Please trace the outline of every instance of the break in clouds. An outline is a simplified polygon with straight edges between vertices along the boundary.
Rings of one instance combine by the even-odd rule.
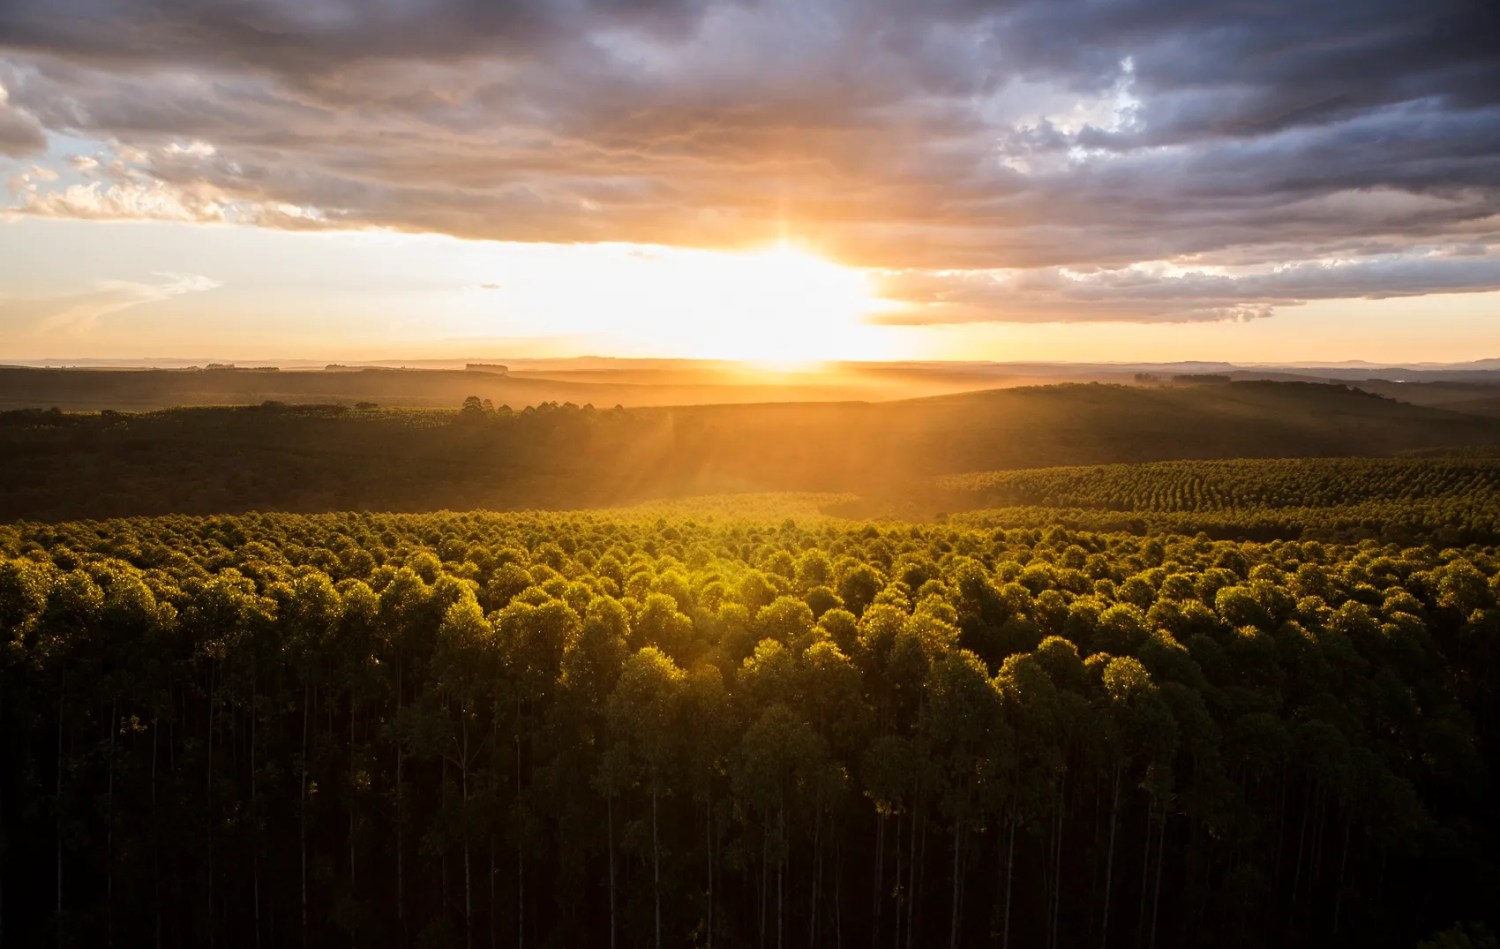
[[[913,304],[895,318],[909,322],[1248,319],[1300,301],[1500,289],[1500,8],[1487,0],[1322,4],[1280,0],[1210,9],[1190,0],[947,2],[873,0],[10,0],[0,5],[0,150],[15,213],[64,217],[229,221],[281,228],[391,228],[506,241],[624,241],[700,247],[748,247],[789,233],[828,256],[877,271],[888,295]]]

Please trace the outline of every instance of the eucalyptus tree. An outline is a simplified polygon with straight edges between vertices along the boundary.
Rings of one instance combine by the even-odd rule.
[[[337,590],[324,574],[315,573],[302,576],[293,585],[273,588],[272,593],[277,602],[277,624],[292,659],[293,680],[301,686],[300,750],[298,757],[299,918],[301,939],[304,945],[310,943],[309,842],[311,830],[310,798],[314,779],[314,759],[313,730],[319,691],[328,687],[331,674],[331,649],[341,617],[342,603]]]
[[[535,606],[523,593],[495,616],[498,655],[502,660],[497,679],[490,680],[500,685],[500,691],[491,693],[492,739],[498,744],[502,719],[509,721],[514,752],[514,798],[510,826],[516,853],[517,940],[524,943],[527,900],[525,884],[527,846],[536,833],[537,803],[528,797],[539,758],[545,753],[538,740],[548,720],[564,657],[581,632],[582,621],[566,603],[542,595]],[[497,761],[499,748],[493,749]]]
[[[626,760],[643,778],[650,800],[651,824],[652,896],[654,927],[654,944],[660,949],[663,943],[660,828],[659,823],[660,797],[667,790],[681,725],[681,700],[685,674],[665,653],[653,646],[645,646],[627,659],[609,701],[608,714],[612,734],[626,756]]]
[[[965,843],[984,828],[985,785],[996,780],[995,764],[1004,754],[1004,742],[996,739],[1001,726],[999,697],[991,687],[985,667],[976,655],[967,651],[949,651],[937,657],[929,673],[918,731],[935,767],[939,810],[949,823],[952,834],[952,857],[949,949],[959,946],[965,860]]]

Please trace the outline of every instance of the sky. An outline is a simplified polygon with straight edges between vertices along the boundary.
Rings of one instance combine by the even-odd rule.
[[[601,355],[803,359],[1167,360],[1441,362],[1500,356],[1500,6],[1489,0],[1198,3],[1189,0],[374,0],[4,0],[0,27],[0,359],[177,357],[354,359]]]

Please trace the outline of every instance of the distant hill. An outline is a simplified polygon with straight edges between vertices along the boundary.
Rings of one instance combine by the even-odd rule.
[[[549,404],[523,411],[434,411],[276,405],[96,415],[38,411],[0,413],[0,517],[42,519],[173,512],[400,510],[595,506],[649,498],[736,491],[838,491],[881,496],[899,492],[914,480],[970,471],[1187,459],[1377,455],[1500,443],[1500,421],[1405,404],[1341,386],[1294,383],[1238,383],[1160,388],[1093,385],[1031,387],[885,403],[757,404],[602,410]]]
[[[1475,419],[1440,409],[1410,405],[1336,384],[1252,382],[1159,388],[1084,385],[1026,388],[902,402],[888,407],[894,424],[907,428],[906,440],[940,462],[932,467],[951,471],[1202,458],[1381,455],[1419,448],[1491,443],[1500,429],[1493,421]]]
[[[406,407],[456,407],[467,395],[477,395],[500,404],[508,402],[521,406],[548,401],[582,401],[628,398],[629,392],[601,391],[589,386],[555,381],[520,380],[489,370],[411,370],[334,366],[324,370],[257,372],[229,369],[60,369],[0,368],[0,408],[56,407],[71,411],[141,411],[182,406],[217,405],[255,405],[267,400],[294,403],[344,403],[367,402]]]
[[[0,367],[0,409],[57,407],[67,411],[142,411],[187,406],[255,405],[265,401],[305,404],[355,404],[369,401],[386,407],[449,408],[471,395],[517,409],[549,402],[635,407],[714,403],[749,403],[893,399],[1074,378],[1072,374],[1013,376],[989,370],[958,370],[941,364],[912,368],[893,366],[836,366],[814,372],[787,372],[687,361],[670,366],[527,368],[475,364],[466,369],[356,367],[331,363],[327,368],[256,371],[237,368],[181,368],[169,369]]]
[[[287,365],[154,368],[103,367],[59,368],[0,366],[0,410],[57,407],[67,411],[142,411],[188,406],[256,405],[268,401],[303,404],[377,405],[389,408],[453,408],[470,395],[516,409],[552,402],[632,407],[813,402],[887,401],[1019,387],[1091,382],[1153,386],[1192,384],[1210,377],[1240,381],[1297,381],[1351,385],[1407,402],[1445,406],[1500,398],[1500,371],[1469,367],[1384,369],[1368,366],[1287,367],[1238,367],[1224,363],[1098,364],[957,362],[830,363],[804,367],[766,367],[711,360],[569,359],[470,362],[469,367],[428,365],[412,368],[331,364],[321,367]],[[1486,406],[1476,405],[1479,414],[1494,415]]]

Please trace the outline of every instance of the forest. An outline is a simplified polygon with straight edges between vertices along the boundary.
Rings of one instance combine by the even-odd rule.
[[[1494,923],[1500,714],[1500,555],[1491,539],[1213,539],[1190,520],[1306,516],[1318,503],[1430,500],[1448,523],[1466,509],[1497,513],[1491,461],[1440,459],[1254,463],[1283,473],[1280,482],[1214,462],[973,477],[958,484],[1025,504],[926,522],[834,518],[774,497],[589,512],[248,514],[0,524],[0,922],[7,945],[688,946],[1357,946],[1474,945],[1457,925]],[[1095,517],[1169,511],[1181,521],[1091,528],[1005,523],[1048,502]]]

